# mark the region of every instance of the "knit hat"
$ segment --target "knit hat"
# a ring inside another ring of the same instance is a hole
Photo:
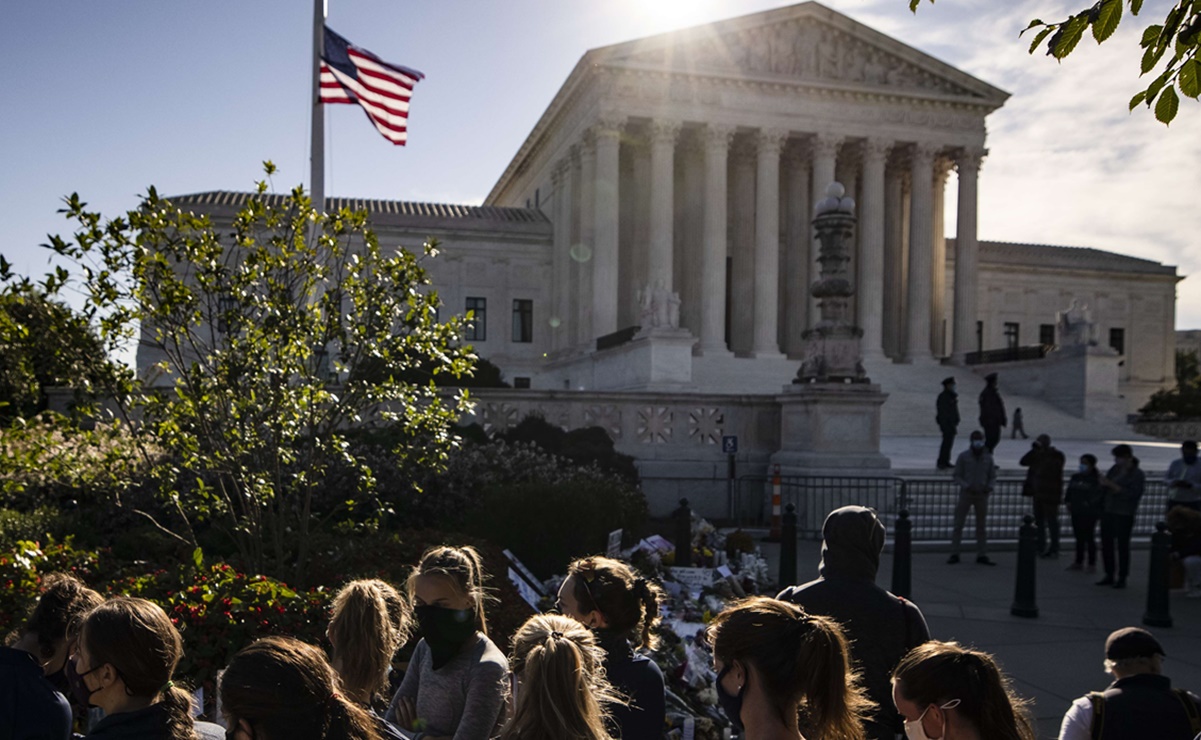
[[[1143,629],[1135,627],[1128,627],[1113,631],[1106,640],[1106,658],[1112,661],[1118,661],[1127,659],[1151,657],[1156,654],[1166,655],[1158,640],[1149,632]]]

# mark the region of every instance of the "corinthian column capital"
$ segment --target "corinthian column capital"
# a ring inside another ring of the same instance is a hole
[[[811,147],[815,158],[833,158],[837,156],[838,150],[844,138],[837,135],[824,133],[820,133],[811,138]]]
[[[957,151],[955,155],[956,165],[960,172],[970,169],[974,170],[978,170],[987,154],[988,150],[982,147],[966,147]]]
[[[913,147],[911,151],[911,162],[913,167],[919,167],[932,168],[935,156],[943,149],[940,145],[926,142],[918,142]]]
[[[652,145],[659,144],[675,145],[683,124],[679,121],[667,119],[655,119],[650,124],[648,128],[649,132],[649,137]]]
[[[729,147],[736,130],[736,126],[725,124],[714,124],[712,123],[705,126],[703,135],[705,146],[712,148],[720,148],[724,149]]]
[[[778,155],[788,137],[788,131],[782,129],[770,128],[760,129],[756,136],[756,144],[760,153]]]
[[[884,162],[887,158],[893,146],[893,142],[879,137],[870,137],[863,142],[861,149],[861,155],[865,163],[870,162]]]
[[[593,136],[597,139],[615,139],[620,137],[627,123],[627,116],[621,114],[611,113],[603,113],[598,118],[596,123],[591,129]]]

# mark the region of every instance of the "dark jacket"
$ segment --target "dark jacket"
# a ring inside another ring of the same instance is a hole
[[[958,395],[952,391],[944,389],[937,397],[936,406],[936,422],[941,429],[948,428],[953,432],[960,423],[960,416],[958,408]]]
[[[620,693],[632,699],[629,706],[619,705],[612,707],[610,730],[613,737],[623,740],[659,740],[663,737],[666,717],[666,696],[663,675],[658,665],[647,656],[634,651],[624,635],[605,630],[599,630],[595,633],[606,656],[604,665],[607,679]]]
[[[1057,504],[1061,502],[1063,493],[1063,479],[1065,460],[1064,454],[1052,446],[1044,447],[1036,443],[1019,461],[1020,465],[1028,468],[1023,495],[1032,496],[1036,501]]]
[[[989,383],[979,396],[979,404],[980,412],[979,421],[982,427],[1005,427],[1008,421],[1003,402],[995,385]]]
[[[953,476],[954,482],[960,486],[962,492],[977,493],[991,493],[994,489],[996,477],[996,468],[993,456],[986,450],[973,451],[970,447],[959,454],[954,467]]]
[[[851,656],[861,668],[867,695],[881,707],[874,723],[868,723],[868,737],[882,737],[903,732],[902,717],[895,711],[891,696],[890,674],[902,657],[911,649],[929,640],[929,631],[923,615],[916,605],[891,594],[875,583],[885,532],[875,513],[862,507],[848,506],[831,512],[824,525],[820,579],[785,589],[777,597],[799,605],[809,612],[831,617],[841,624],[851,644]]]
[[[1123,470],[1117,465],[1112,466],[1106,476],[1120,487],[1119,491],[1105,490],[1104,513],[1133,517],[1136,513],[1139,501],[1144,493],[1145,485],[1145,474],[1139,467],[1139,460],[1133,457],[1132,464],[1129,469]]]
[[[1071,512],[1098,516],[1102,513],[1105,494],[1100,485],[1100,473],[1094,469],[1090,472],[1078,472],[1072,475],[1067,487],[1064,498]]]
[[[164,704],[158,703],[141,710],[118,713],[106,716],[86,736],[87,740],[99,738],[106,740],[169,740],[168,713]],[[195,725],[197,736],[202,740],[224,740],[225,735],[220,726],[210,723],[197,721]]]
[[[1192,729],[1185,707],[1179,694],[1173,691],[1168,677],[1154,674],[1140,674],[1118,679],[1102,694],[1105,704],[1100,737],[1104,740],[1124,740],[1135,738],[1162,740],[1192,740],[1196,734]],[[1183,697],[1201,710],[1198,698],[1190,693]]]
[[[13,648],[0,648],[0,737],[4,740],[65,740],[71,737],[72,714],[67,701],[45,679],[42,667],[31,653]]]

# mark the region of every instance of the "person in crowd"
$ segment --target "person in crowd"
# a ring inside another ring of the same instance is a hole
[[[986,447],[984,435],[979,431],[973,431],[970,436],[970,447],[958,456],[952,477],[961,490],[955,511],[952,544],[952,553],[947,560],[948,564],[960,563],[960,549],[963,531],[969,509],[975,508],[977,551],[976,563],[992,566],[996,564],[988,557],[986,522],[989,496],[995,487],[996,469],[991,452]]]
[[[953,468],[950,457],[960,419],[958,407],[958,396],[956,390],[956,383],[954,377],[947,377],[942,382],[943,389],[938,396],[936,402],[936,422],[942,435],[942,439],[936,464],[938,470],[947,470]]]
[[[219,693],[229,740],[384,740],[369,712],[343,694],[342,683],[320,649],[290,637],[272,636],[258,640],[235,654],[220,679]]]
[[[1038,530],[1038,550],[1041,557],[1051,558],[1059,556],[1060,532],[1059,511],[1062,499],[1065,455],[1053,446],[1048,435],[1042,434],[1037,437],[1030,450],[1020,459],[1019,464],[1028,468],[1022,494],[1032,498],[1034,519]],[[1051,535],[1048,541],[1048,528]]]
[[[993,453],[1000,440],[1002,428],[1006,426],[1008,421],[1003,401],[998,391],[997,383],[998,377],[996,373],[991,373],[985,376],[986,385],[979,397],[979,422],[984,431],[985,446],[989,454]]]
[[[531,616],[513,636],[510,663],[514,676],[513,711],[500,736],[500,740],[613,740],[606,725],[608,710],[623,703],[606,679],[604,668],[605,654],[592,632],[571,617],[548,614]],[[614,736],[620,740],[635,740],[639,737],[661,738],[664,730],[661,725],[653,735]]]
[[[1011,439],[1016,439],[1019,433],[1024,441],[1029,438],[1024,428],[1024,416],[1021,408],[1019,407],[1014,409],[1012,424]]]
[[[1095,533],[1097,523],[1102,515],[1105,495],[1100,483],[1101,476],[1097,466],[1097,458],[1091,454],[1085,454],[1080,457],[1078,469],[1072,476],[1067,487],[1065,498],[1070,513],[1075,541],[1076,552],[1074,562],[1068,566],[1069,571],[1086,569],[1085,560],[1087,554],[1087,572],[1092,573],[1096,572],[1096,561],[1097,549]]]
[[[1168,511],[1166,521],[1172,536],[1171,557],[1179,562],[1184,571],[1186,598],[1201,598],[1201,512],[1197,512],[1187,507],[1176,507]]]
[[[1105,492],[1104,509],[1101,521],[1101,544],[1105,576],[1096,585],[1126,588],[1130,559],[1130,542],[1137,508],[1145,487],[1145,474],[1139,467],[1139,462],[1128,444],[1119,444],[1112,449],[1114,464],[1100,482]],[[1115,562],[1115,547],[1117,557]]]
[[[865,723],[866,736],[874,740],[893,740],[903,729],[901,717],[892,706],[890,677],[893,669],[911,649],[927,641],[930,636],[924,616],[917,606],[877,586],[875,582],[886,532],[875,511],[861,506],[846,506],[829,513],[823,526],[822,556],[818,580],[785,589],[776,598],[799,605],[808,613],[828,616],[839,623],[850,643],[851,656],[860,670],[867,695],[879,708]]]
[[[1164,651],[1157,639],[1148,631],[1134,626],[1113,631],[1106,640],[1104,667],[1116,680],[1103,692],[1092,692],[1075,700],[1063,717],[1058,740],[1124,740],[1128,738],[1144,738],[1158,740],[1192,740],[1201,734],[1201,699],[1191,692],[1172,688],[1170,679],[1162,673]]]
[[[1201,512],[1201,463],[1198,459],[1198,443],[1193,440],[1185,440],[1181,447],[1181,457],[1171,463],[1165,476],[1165,482],[1169,488],[1167,506],[1168,510],[1179,506]]]
[[[181,637],[162,608],[144,598],[114,597],[90,610],[83,619],[74,656],[76,678],[73,688],[87,704],[101,708],[106,715],[86,736],[106,740],[216,740],[225,736],[216,724],[193,722],[191,693],[173,682],[173,675],[183,653]]]
[[[0,729],[0,738],[62,740],[72,737],[72,710],[63,693],[69,692],[69,686],[59,687],[52,678],[64,676],[71,645],[68,634],[69,625],[103,601],[102,597],[71,575],[49,574],[43,580],[42,591],[37,603],[20,632],[10,639],[10,646],[0,648]]]
[[[572,562],[558,595],[558,610],[593,630],[599,645],[604,652],[604,667],[607,678],[615,688],[630,700],[628,704],[611,707],[611,734],[624,740],[650,740],[662,737],[666,713],[665,686],[661,669],[647,654],[657,646],[656,627],[660,621],[660,606],[663,602],[663,592],[657,584],[639,575],[625,563],[610,558],[595,556]]]
[[[1035,730],[1024,701],[1014,693],[1009,681],[988,653],[963,647],[953,642],[930,641],[916,648],[904,657],[893,673],[893,699],[898,710],[903,717],[906,737],[911,739],[970,740],[1036,740]]]
[[[437,546],[425,552],[407,584],[421,636],[401,684],[384,718],[414,738],[452,737],[456,740],[487,740],[492,737],[504,706],[508,665],[504,655],[487,636],[483,566],[479,553],[472,547]]]
[[[385,700],[381,692],[388,688],[388,680],[394,654],[407,640],[410,631],[411,613],[407,601],[388,583],[378,580],[356,580],[345,585],[334,598],[331,618],[326,634],[331,646],[331,664],[340,677],[345,697],[360,705],[371,714],[381,735],[388,737],[402,737],[396,729],[375,713],[373,705]]]
[[[766,597],[752,597],[733,604],[714,618],[707,630],[707,638],[712,647],[719,704],[730,721],[746,740],[773,740],[780,738],[834,740],[864,740],[863,721],[875,707],[861,687],[850,656],[847,640],[838,623],[828,617],[810,614],[795,604]]]

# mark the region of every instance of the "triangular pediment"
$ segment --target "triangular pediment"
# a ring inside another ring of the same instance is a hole
[[[757,79],[830,84],[976,99],[1001,104],[1009,94],[930,56],[817,3],[809,2],[594,50],[590,54],[598,64],[658,69],[685,74],[717,73]]]

